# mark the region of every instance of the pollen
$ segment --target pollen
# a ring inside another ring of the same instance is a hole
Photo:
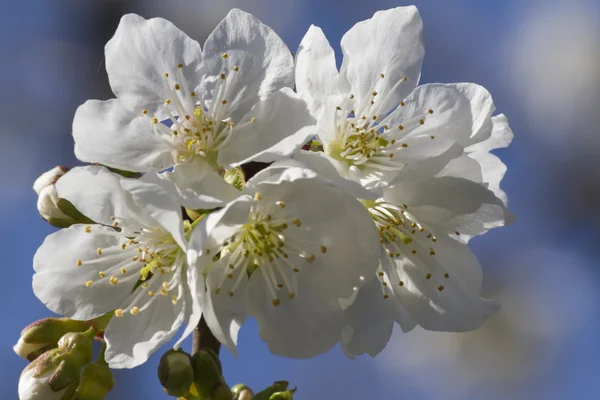
[[[401,279],[399,282],[399,286],[402,286],[400,287],[404,286],[404,283]]]
[[[321,245],[320,248],[321,251],[324,255],[327,251],[327,247],[323,245]]]
[[[126,268],[121,268],[120,271],[122,274],[126,274],[127,272]]]
[[[183,64],[178,64],[178,68],[180,69],[183,68]]]
[[[254,117],[252,117],[251,120],[252,123],[256,122],[256,118]]]
[[[171,101],[170,99],[166,99],[165,102],[166,105],[168,105],[172,102]]]
[[[149,297],[154,297],[155,293],[153,291],[149,291],[148,293]]]
[[[400,104],[401,107],[404,107],[405,106],[405,102],[401,101]]]
[[[448,279],[449,278],[449,274],[447,273],[445,273],[444,276],[444,278]]]
[[[101,271],[97,274],[101,277],[99,278],[104,278],[106,276],[105,272]]]
[[[147,115],[148,112],[147,109],[143,109],[142,112],[143,115]]]
[[[76,266],[80,267],[80,265],[81,267],[83,263],[81,259],[78,259],[76,262]]]
[[[223,73],[220,74],[220,79],[224,80],[226,77],[227,76]]]
[[[375,95],[376,97],[378,93],[375,91],[373,92],[372,93],[373,98]]]
[[[262,200],[262,197],[260,193],[258,192],[256,192],[254,198],[256,198],[254,199],[258,201]]]
[[[166,78],[170,77],[169,76],[169,75],[166,71],[164,74],[165,79]]]
[[[404,126],[403,125],[399,125],[398,128],[400,130],[404,130]]]
[[[168,295],[168,291],[163,288],[160,289],[160,294],[164,296],[167,296]]]
[[[239,65],[238,67],[237,65],[233,67],[233,70],[237,72],[238,70],[239,72]]]
[[[420,125],[424,125],[424,120],[422,119],[419,121]]]
[[[429,114],[433,114],[434,111],[431,109],[429,109],[428,112]]]
[[[441,285],[437,288],[439,292],[440,290],[440,292],[444,290],[444,287],[445,286]]]
[[[316,258],[316,256],[315,255],[311,255],[305,260],[309,263],[312,263]]]
[[[425,277],[427,280],[431,279],[432,275],[429,273],[428,272],[425,276]]]
[[[227,59],[228,58],[228,54],[226,53],[224,53],[220,56],[224,59]]]
[[[180,88],[181,88],[179,84],[175,84],[174,89],[176,90],[180,90]]]
[[[171,301],[173,305],[176,305],[178,301],[178,300],[177,296],[172,296],[172,297]]]
[[[285,206],[285,202],[281,201],[277,201],[275,204],[279,206],[280,208],[284,208]]]
[[[89,287],[93,285],[93,281],[91,280],[87,280],[89,281],[86,281],[84,285],[87,287]]]
[[[109,283],[114,286],[118,284],[119,279],[116,277],[113,276],[109,279]]]
[[[131,308],[130,313],[132,315],[137,315],[140,311],[139,307],[135,306]]]
[[[115,316],[118,318],[119,318],[123,317],[124,313],[124,310],[122,309],[116,309],[114,312]]]
[[[152,124],[156,124],[158,123],[158,119],[155,117],[153,118],[152,118],[151,122]]]
[[[278,307],[281,303],[279,298],[274,298],[272,301],[273,306],[277,307],[277,305]]]
[[[297,218],[292,221],[293,223],[296,227],[300,227],[301,226],[301,222],[300,219]]]
[[[408,144],[404,143],[401,145],[401,147],[406,148],[408,147]]]

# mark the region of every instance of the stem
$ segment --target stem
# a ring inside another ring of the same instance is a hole
[[[198,325],[195,329],[193,333],[192,354],[195,354],[199,351],[206,348],[210,348],[218,355],[220,351],[221,344],[215,337],[206,323],[204,317],[202,317]]]

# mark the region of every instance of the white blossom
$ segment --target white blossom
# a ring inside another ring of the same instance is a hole
[[[150,354],[171,338],[182,324],[194,311],[194,301],[190,296],[189,283],[193,284],[186,263],[187,242],[185,238],[180,204],[174,190],[165,183],[161,185],[134,179],[125,179],[99,166],[76,167],[60,179],[56,186],[60,197],[69,200],[81,213],[97,223],[88,225],[78,224],[49,235],[35,254],[33,285],[34,293],[52,311],[77,320],[89,320],[108,313],[115,313],[104,334],[107,345],[106,358],[112,368],[131,368],[145,362]]]

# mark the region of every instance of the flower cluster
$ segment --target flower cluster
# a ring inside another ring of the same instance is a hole
[[[59,218],[63,229],[48,236],[34,257],[33,292],[50,310],[76,321],[105,320],[102,328],[106,361],[111,368],[133,368],[145,362],[149,356],[182,330],[176,349],[203,319],[218,340],[235,353],[238,332],[249,315],[257,320],[260,335],[273,353],[294,358],[315,357],[339,343],[349,357],[366,353],[375,356],[384,348],[396,323],[406,332],[419,325],[428,330],[457,331],[476,330],[499,305],[480,296],[482,269],[467,245],[470,238],[511,222],[500,183],[506,167],[490,150],[507,146],[513,137],[504,115],[493,116],[494,106],[489,92],[474,83],[418,85],[424,53],[421,19],[415,6],[384,10],[351,28],[340,41],[343,57],[339,71],[334,52],[320,28],[311,25],[294,56],[274,31],[244,11],[231,10],[202,46],[165,19],[125,15],[106,47],[106,68],[115,98],[107,101],[89,100],[78,108],[73,123],[76,157],[93,165],[59,170],[38,192],[46,193],[40,212],[50,222]]]

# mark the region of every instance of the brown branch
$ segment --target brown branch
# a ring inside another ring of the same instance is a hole
[[[211,349],[218,355],[220,351],[221,344],[215,337],[206,323],[206,322],[203,316],[198,325],[194,330],[193,335],[192,350],[192,354],[196,354],[199,350],[207,348]]]

